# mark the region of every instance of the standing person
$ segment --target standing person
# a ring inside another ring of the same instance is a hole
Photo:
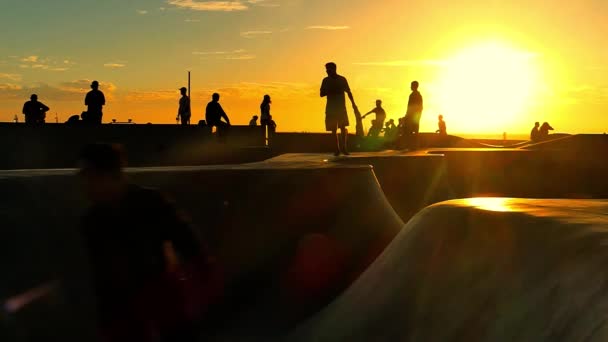
[[[414,80],[411,84],[411,88],[412,92],[409,97],[407,110],[406,117],[406,125],[411,125],[406,129],[408,130],[407,134],[413,133],[418,134],[420,121],[423,109],[423,100],[422,96],[418,90],[419,86],[419,82]]]
[[[87,112],[86,121],[91,124],[100,125],[102,122],[103,111],[103,107],[106,103],[105,97],[102,91],[99,90],[99,85],[98,81],[93,81],[91,85],[91,91],[86,94],[85,101],[85,105],[88,107]]]
[[[217,93],[212,94],[212,101],[207,104],[206,111],[206,123],[211,129],[215,126],[219,135],[223,134],[223,131],[230,126],[230,121],[227,115],[223,109],[219,102],[221,96]],[[220,120],[223,118],[225,121]]]
[[[331,62],[325,65],[328,76],[323,80],[320,91],[320,97],[327,97],[326,114],[325,122],[326,130],[331,132],[336,141],[336,151],[333,155],[338,156],[342,153],[346,155],[350,154],[347,148],[348,130],[349,122],[346,108],[345,93],[347,94],[355,111],[358,110],[354,99],[346,78],[337,74],[337,67],[335,63]],[[340,128],[342,139],[340,140],[337,134],[338,127]]]
[[[269,95],[265,95],[262,102],[260,106],[260,111],[261,115],[260,118],[260,122],[262,126],[269,126],[271,118],[270,110],[272,101],[270,96]]]
[[[438,130],[435,132],[438,133],[442,136],[447,136],[447,127],[445,122],[443,118],[443,115],[439,115],[438,118]]]
[[[25,116],[25,124],[32,125],[41,124],[45,122],[46,113],[50,108],[38,101],[38,97],[35,93],[30,96],[30,101],[25,102],[22,112]]]
[[[531,131],[530,135],[530,139],[532,142],[536,142],[540,140],[540,134],[539,130],[540,124],[539,122],[535,122],[533,129]]]
[[[375,121],[372,121],[372,126],[368,132],[368,136],[372,136],[375,137],[379,136],[379,135],[382,130],[384,126],[384,122],[386,118],[386,113],[382,106],[382,100],[376,100],[376,107],[361,117],[364,118],[373,113],[375,113]]]
[[[190,125],[191,111],[190,99],[187,94],[187,88],[185,87],[180,88],[180,92],[182,96],[179,101],[179,105],[177,117],[178,122],[181,118],[181,125]]]
[[[85,147],[80,156],[80,176],[85,192],[92,205],[82,220],[82,233],[91,266],[97,303],[99,326],[105,341],[196,341],[195,317],[190,316],[195,310],[185,310],[185,306],[203,304],[203,300],[198,301],[188,297],[186,293],[179,293],[179,287],[193,283],[198,274],[207,274],[206,282],[212,282],[211,265],[200,240],[190,224],[179,215],[174,206],[163,197],[158,191],[141,187],[128,182],[123,171],[124,159],[120,148],[107,144],[93,144]],[[201,287],[201,293],[213,288]],[[191,271],[186,275],[181,272],[186,269]],[[173,280],[172,275],[179,277],[179,281]],[[185,265],[197,265],[190,268]]]

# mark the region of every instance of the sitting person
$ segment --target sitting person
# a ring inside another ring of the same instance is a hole
[[[554,128],[550,126],[548,122],[544,122],[541,126],[539,130],[539,136],[540,140],[543,140],[548,139],[549,133],[550,130],[554,130]]]
[[[530,139],[532,142],[536,142],[540,140],[540,134],[539,129],[540,125],[539,122],[535,122],[535,124],[530,134]]]
[[[438,118],[438,128],[439,128],[436,132],[443,136],[447,136],[447,129],[445,121],[443,119],[443,115],[439,115]]]
[[[253,127],[257,126],[258,115],[254,115],[250,121],[249,124],[249,126]]]

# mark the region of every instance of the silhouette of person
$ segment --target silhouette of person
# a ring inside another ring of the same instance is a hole
[[[180,88],[180,93],[182,96],[179,101],[179,106],[177,116],[177,120],[181,120],[182,125],[190,125],[191,112],[190,99],[187,95],[187,88],[185,87]]]
[[[105,97],[102,91],[99,90],[99,85],[98,81],[93,81],[91,85],[92,90],[88,92],[85,98],[85,104],[88,108],[86,117],[82,118],[88,123],[93,124],[102,124],[103,107],[106,103]]]
[[[254,115],[250,121],[249,124],[250,127],[256,127],[257,125],[258,116],[256,115]]]
[[[539,122],[535,122],[534,126],[531,131],[530,135],[530,139],[532,142],[536,142],[540,140],[540,132],[539,130],[540,124]]]
[[[554,130],[554,128],[550,126],[551,125],[547,122],[544,122],[541,126],[539,130],[539,136],[540,140],[543,140],[548,138],[550,129],[551,130]]]
[[[409,97],[408,104],[407,112],[405,118],[405,124],[411,126],[406,128],[408,130],[407,134],[414,133],[419,134],[419,125],[423,109],[423,100],[422,96],[418,90],[419,86],[419,82],[414,80],[411,84],[411,88],[412,92]]]
[[[38,101],[38,97],[35,93],[30,96],[30,101],[25,102],[22,112],[25,116],[25,123],[29,125],[43,124],[45,121],[46,112],[49,111],[49,107]]]
[[[212,101],[207,104],[206,111],[206,123],[212,130],[215,125],[218,131],[218,135],[222,135],[225,130],[230,126],[230,121],[227,115],[223,109],[219,102],[220,96],[217,92],[212,95]],[[225,122],[220,119],[224,118]]]
[[[346,155],[350,154],[347,148],[348,130],[349,122],[346,108],[345,93],[347,94],[355,111],[358,110],[353,96],[347,81],[345,77],[337,74],[337,67],[335,63],[330,62],[325,65],[328,76],[323,79],[320,91],[320,97],[327,97],[325,125],[327,131],[331,131],[336,141],[336,151],[334,155],[339,156],[341,152]],[[340,140],[337,134],[338,127],[340,128],[342,140]]]
[[[85,147],[79,158],[80,168],[79,173],[85,193],[92,204],[82,221],[81,231],[91,266],[97,304],[100,332],[111,341],[149,341],[150,328],[164,340],[195,341],[196,334],[193,323],[174,306],[178,303],[174,287],[168,286],[165,280],[169,275],[179,275],[184,282],[192,276],[180,273],[184,265],[197,264],[193,272],[211,265],[202,243],[192,226],[180,216],[172,204],[157,191],[128,183],[123,167],[125,163],[121,149],[115,145],[103,144],[93,144]]]
[[[265,95],[262,102],[260,106],[260,111],[261,115],[260,118],[260,122],[262,126],[269,126],[269,125],[271,118],[270,110],[272,101],[270,96],[269,95]]]
[[[447,127],[445,122],[443,119],[443,115],[439,115],[438,118],[438,129],[436,132],[443,136],[447,136]]]
[[[271,114],[269,117],[269,121],[268,126],[269,134],[274,134],[276,131],[277,125],[272,116]]]
[[[368,136],[378,137],[384,126],[384,122],[386,118],[386,113],[382,106],[382,100],[376,100],[376,107],[361,117],[364,118],[373,113],[375,113],[375,120],[372,121],[372,126],[368,132]]]

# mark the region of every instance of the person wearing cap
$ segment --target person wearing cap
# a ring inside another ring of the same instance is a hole
[[[91,85],[91,91],[86,94],[85,100],[85,104],[88,108],[86,117],[85,122],[93,124],[102,124],[103,108],[106,102],[103,92],[99,90],[99,85],[98,81],[93,81]]]
[[[38,97],[35,93],[30,96],[30,101],[28,101],[24,104],[22,112],[25,116],[25,123],[30,125],[34,125],[44,123],[46,113],[50,108],[38,101]]]
[[[181,125],[190,125],[191,112],[190,99],[187,94],[187,88],[185,87],[180,88],[180,92],[182,96],[179,101],[179,107],[177,117],[178,122],[181,118]]]

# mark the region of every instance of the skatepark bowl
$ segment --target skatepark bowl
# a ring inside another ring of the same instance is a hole
[[[431,148],[414,151],[387,151],[336,158],[323,154],[286,154],[260,162],[234,165],[132,168],[126,171],[131,182],[159,189],[174,200],[200,230],[223,269],[225,290],[219,305],[204,318],[204,341],[445,341],[550,341],[599,340],[605,338],[606,299],[603,266],[608,203],[600,199],[608,197],[607,160],[595,157],[605,152],[605,137],[573,136],[552,147],[549,143],[521,148]],[[73,169],[0,171],[0,203],[2,254],[0,290],[0,341],[85,341],[95,339],[95,317],[87,275],[89,271],[77,227],[86,207]]]

